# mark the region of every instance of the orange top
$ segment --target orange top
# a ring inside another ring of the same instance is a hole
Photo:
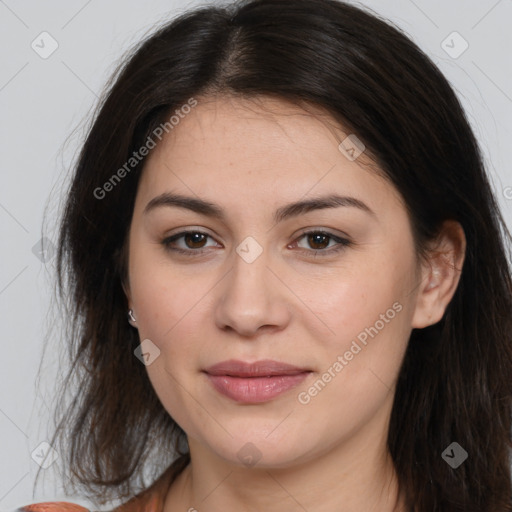
[[[151,486],[134,497],[109,512],[163,512],[164,501],[170,486],[181,469],[173,463]],[[42,502],[25,505],[15,510],[14,512],[92,512],[84,507],[70,502],[58,501],[52,502]]]

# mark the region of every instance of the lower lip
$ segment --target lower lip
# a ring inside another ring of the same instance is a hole
[[[222,375],[218,376],[214,375],[206,374],[215,389],[220,393],[238,402],[245,403],[260,403],[268,401],[295,387],[301,383],[311,372],[303,372],[303,373],[291,375],[279,375],[267,377],[259,377],[245,378]]]

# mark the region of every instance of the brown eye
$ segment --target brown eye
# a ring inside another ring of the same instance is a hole
[[[208,246],[204,245],[208,238],[212,238],[208,234],[198,231],[184,231],[166,238],[161,242],[167,250],[185,254],[202,253]],[[183,239],[184,245],[177,246],[177,240]]]
[[[336,236],[332,233],[320,231],[310,231],[306,232],[303,232],[299,239],[294,244],[308,252],[313,253],[313,255],[330,255],[343,249],[353,244],[350,240]],[[308,247],[302,247],[298,246],[298,241],[306,238]],[[329,247],[330,242],[335,242],[334,246]]]
[[[203,247],[202,243],[206,240],[207,235],[197,232],[189,232],[183,236],[184,241],[187,247],[196,249]]]
[[[313,249],[325,249],[329,244],[329,236],[325,234],[316,233],[314,234],[307,234],[308,242]]]
[[[302,247],[298,246],[298,241],[294,242],[291,247],[296,246],[308,253],[310,253],[314,256],[321,255],[331,255],[340,251],[353,243],[347,239],[338,237],[331,233],[320,231],[309,231],[302,233],[298,240],[307,239],[308,247]],[[191,256],[202,254],[211,246],[204,245],[211,236],[206,233],[198,231],[184,231],[166,238],[161,242],[166,250]],[[182,239],[181,247],[177,242]],[[334,242],[333,246],[329,247],[330,243]]]

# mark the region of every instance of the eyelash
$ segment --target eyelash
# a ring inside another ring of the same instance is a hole
[[[321,257],[328,256],[339,252],[352,245],[352,242],[347,239],[338,237],[328,232],[316,230],[302,232],[296,242],[308,235],[320,235],[328,237],[339,244],[333,248],[317,250],[311,249],[313,250],[302,249],[303,251],[312,252],[315,258],[319,253]],[[166,238],[161,242],[165,249],[176,253],[183,254],[188,256],[199,255],[207,251],[205,248],[195,249],[183,249],[174,247],[170,247],[172,243],[188,234],[200,234],[212,239],[212,237],[206,233],[196,230],[190,230],[188,231],[183,231]]]

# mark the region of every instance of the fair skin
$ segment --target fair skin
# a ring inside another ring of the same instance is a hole
[[[187,434],[192,461],[169,489],[163,512],[192,509],[211,512],[243,510],[345,512],[405,510],[386,443],[396,381],[411,330],[436,323],[441,318],[458,284],[465,246],[464,234],[457,223],[447,224],[438,241],[439,257],[432,257],[429,264],[420,263],[416,255],[408,215],[395,187],[367,167],[365,152],[352,162],[337,147],[348,134],[328,128],[325,119],[278,100],[263,98],[259,102],[221,97],[202,99],[150,153],[139,183],[130,230],[128,283],[124,286],[141,340],[149,339],[161,352],[146,368],[151,382],[165,409]],[[226,359],[249,361],[271,359],[313,370],[299,386],[263,403],[238,403],[215,390],[201,370]],[[373,213],[353,206],[317,209],[275,221],[272,214],[283,205],[332,194],[353,197],[364,203]],[[211,202],[224,210],[223,220],[174,206],[158,206],[144,213],[145,205],[165,191]],[[249,236],[264,250],[250,263],[235,250]],[[378,334],[369,337],[357,355],[344,357],[359,334],[376,325]],[[208,234],[177,238],[171,246],[188,251],[188,256],[165,248],[161,241],[185,230]],[[317,393],[307,393],[330,367],[332,379]],[[245,465],[238,453],[243,447],[259,458],[254,466]],[[331,370],[339,355],[345,358],[341,372]],[[302,235],[304,231],[328,232],[330,237]],[[351,243],[344,247],[332,237],[347,238]],[[300,392],[310,397],[307,403],[297,400]]]

